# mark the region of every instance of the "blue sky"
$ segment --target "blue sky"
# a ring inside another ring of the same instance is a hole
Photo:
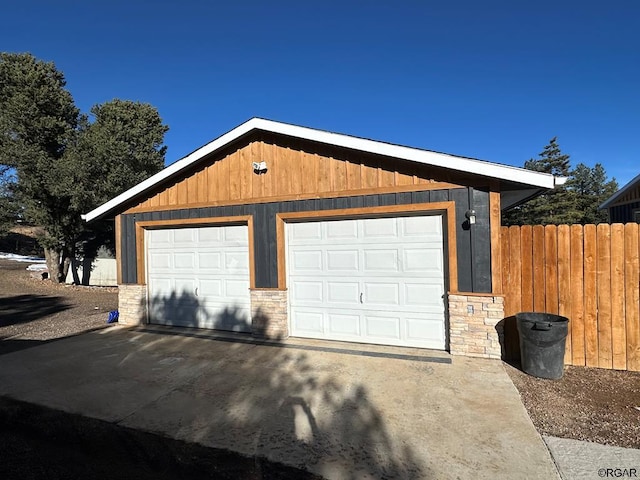
[[[153,103],[169,126],[167,162],[171,163],[253,116],[518,166],[537,154],[556,135],[564,152],[571,155],[573,165],[603,163],[609,175],[616,177],[621,186],[640,172],[640,2],[634,0],[588,1],[394,1],[245,1],[241,2],[112,0],[108,2],[26,1],[3,4],[0,51],[29,52],[42,59],[52,61],[63,71],[78,106],[87,113],[91,106],[117,97]]]

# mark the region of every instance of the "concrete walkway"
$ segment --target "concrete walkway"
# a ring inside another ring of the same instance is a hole
[[[608,478],[640,478],[640,450],[607,446],[589,442],[545,436],[544,440],[548,447],[564,480],[584,480]]]
[[[517,392],[499,361],[453,357],[443,352],[302,340],[297,338],[279,346],[259,344],[244,336],[231,341],[198,331],[156,328],[133,330],[117,327],[44,344],[0,357],[0,395],[217,448],[223,448],[303,468],[331,479],[400,478],[554,479],[559,477],[548,451],[525,412]]]

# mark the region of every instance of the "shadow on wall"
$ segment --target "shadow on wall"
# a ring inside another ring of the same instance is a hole
[[[173,292],[167,295],[157,295],[150,298],[148,319],[150,323],[172,326],[203,328],[227,331],[251,333],[251,321],[250,308],[237,305],[226,305],[222,308],[215,305],[208,305],[191,292],[184,291],[180,293]]]
[[[19,295],[15,296],[5,297],[0,298],[0,327],[30,322],[71,308],[69,304],[65,302],[63,297],[39,295]]]

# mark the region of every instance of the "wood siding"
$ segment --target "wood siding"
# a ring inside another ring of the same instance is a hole
[[[503,291],[505,295],[505,356],[512,359],[519,358],[518,336],[513,317],[517,312],[534,311],[560,314],[570,319],[565,355],[565,364],[623,370],[640,371],[640,272],[639,225],[634,222],[624,225],[620,224],[505,227],[501,229]]]
[[[634,211],[640,210],[640,201],[635,201],[637,202],[628,203],[621,205],[616,205],[609,208],[609,219],[610,223],[621,223],[634,222]]]
[[[173,178],[164,186],[157,187],[148,197],[140,199],[124,213],[255,203],[303,199],[428,190],[441,190],[470,185],[478,186],[478,179],[441,168],[420,165],[410,162],[382,157],[330,146],[319,146],[282,138],[263,136],[228,148],[212,157],[204,159],[181,177]],[[266,162],[268,169],[264,174],[253,173],[252,162]]]

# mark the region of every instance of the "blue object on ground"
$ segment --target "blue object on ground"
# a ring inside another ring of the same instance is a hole
[[[109,314],[107,321],[107,323],[113,323],[118,322],[119,315],[119,311],[117,310],[113,310],[115,311],[110,311]]]

